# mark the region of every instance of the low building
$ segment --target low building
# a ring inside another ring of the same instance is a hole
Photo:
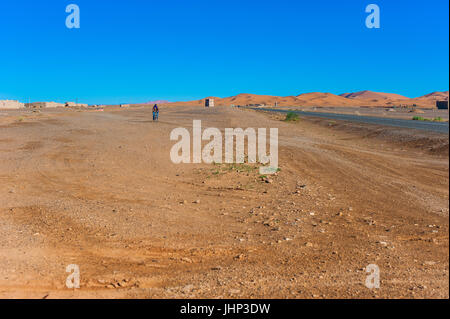
[[[205,99],[205,107],[213,107],[215,106],[214,101],[214,99]]]
[[[46,102],[46,106],[44,107],[51,108],[60,107],[64,107],[64,104],[60,103],[52,102]]]
[[[52,102],[35,102],[31,103],[26,103],[25,106],[27,108],[36,109],[49,108],[64,107],[64,104],[60,103]]]
[[[449,101],[436,101],[436,107],[439,109],[447,109],[448,111],[449,107]]]
[[[77,103],[73,102],[65,102],[65,105],[63,106],[68,107],[88,107],[88,104]]]
[[[20,101],[14,100],[0,100],[0,109],[19,109],[24,107],[24,104],[19,102]]]

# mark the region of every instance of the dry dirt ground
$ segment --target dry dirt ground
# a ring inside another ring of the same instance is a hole
[[[279,117],[240,109],[180,107],[161,110],[160,123],[151,122],[151,110],[142,108],[83,111],[65,110],[19,116],[13,112],[0,117],[0,298],[359,298],[449,298],[449,177],[448,136],[429,135],[414,143],[414,137],[407,144],[392,140],[391,135],[370,130],[340,126],[336,123],[303,119],[294,123],[282,122]],[[168,138],[174,127],[192,128],[192,119],[201,119],[204,127],[279,127],[280,172],[264,182],[255,165],[205,164],[172,164],[169,153],[173,143]],[[80,265],[81,289],[68,289],[65,284],[68,264]],[[365,267],[374,263],[380,268],[381,288],[367,289]],[[429,148],[429,143],[442,144]]]

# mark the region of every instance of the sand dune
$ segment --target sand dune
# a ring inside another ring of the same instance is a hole
[[[260,95],[243,93],[238,95],[224,98],[214,97],[209,97],[198,100],[186,102],[179,102],[171,103],[171,105],[181,106],[186,105],[204,105],[205,99],[210,98],[215,98],[215,106],[220,106],[239,105],[243,106],[250,105],[262,105],[273,106],[277,103],[278,106],[357,106],[357,102],[329,93],[323,93],[316,92],[312,93],[301,94],[297,96],[280,96]]]
[[[276,104],[279,106],[299,106],[312,107],[331,106],[336,107],[343,106],[347,107],[352,106],[389,107],[402,106],[428,108],[434,108],[436,100],[448,100],[448,91],[444,92],[435,92],[416,98],[409,98],[398,94],[366,91],[347,93],[337,95],[330,93],[315,92],[300,94],[296,96],[280,96],[262,95],[243,93],[237,95],[224,98],[211,96],[199,100],[183,102],[174,102],[167,105],[173,106],[204,106],[206,98],[214,98],[216,106],[222,106],[239,105],[243,106],[256,105],[274,106]]]
[[[437,92],[433,92],[420,97],[419,98],[442,100],[449,100],[449,91],[441,92],[435,91]]]
[[[363,99],[370,100],[377,99],[375,100],[386,99],[409,99],[406,97],[398,94],[388,93],[374,92],[366,90],[364,91],[357,92],[351,93],[347,93],[341,94],[339,95],[346,98],[355,99]]]
[[[314,93],[308,93],[302,94],[297,96],[297,101],[300,102],[299,106],[356,106],[359,104],[351,100],[340,96],[329,93],[312,92]]]

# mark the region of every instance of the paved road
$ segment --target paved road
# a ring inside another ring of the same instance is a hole
[[[265,108],[252,108],[253,110],[264,111],[268,111],[282,113],[294,112],[300,115],[324,118],[337,120],[341,120],[353,122],[359,122],[363,123],[383,125],[422,130],[431,131],[442,133],[449,134],[449,122],[429,122],[408,120],[400,119],[386,118],[366,116],[362,116],[347,114],[324,113],[320,112],[316,112],[294,111],[277,109]]]

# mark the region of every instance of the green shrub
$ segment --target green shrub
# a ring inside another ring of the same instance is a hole
[[[438,117],[433,119],[425,118],[419,116],[415,116],[411,119],[417,121],[425,121],[429,122],[433,121],[436,122],[440,122],[445,121],[440,117]]]
[[[299,118],[298,114],[297,114],[293,112],[288,112],[286,116],[285,121],[298,121],[299,119]]]

